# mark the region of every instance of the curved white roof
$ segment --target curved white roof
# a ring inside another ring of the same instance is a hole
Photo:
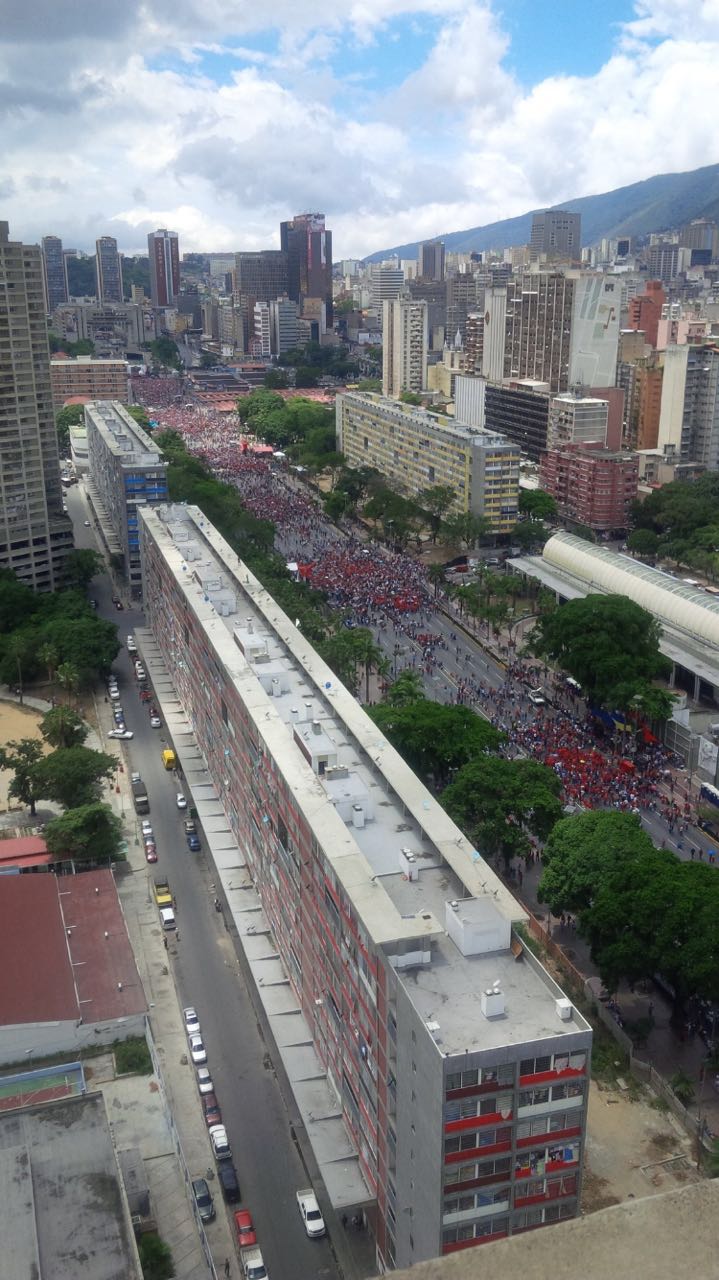
[[[661,623],[699,638],[707,644],[719,649],[719,601],[664,572],[639,563],[627,555],[616,553],[567,533],[562,532],[552,536],[545,545],[542,557],[547,563],[573,576],[588,587],[601,593],[627,596],[650,612]]]

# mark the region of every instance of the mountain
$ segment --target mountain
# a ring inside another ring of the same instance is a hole
[[[593,245],[603,238],[621,235],[642,236],[675,228],[699,217],[719,217],[719,163],[687,172],[659,175],[603,194],[572,199],[553,206],[582,214],[582,245]],[[447,251],[460,252],[481,251],[525,244],[529,242],[533,213],[541,210],[532,210],[520,216],[441,236]],[[417,258],[419,241],[373,253],[364,260],[369,264],[395,255],[401,258]]]

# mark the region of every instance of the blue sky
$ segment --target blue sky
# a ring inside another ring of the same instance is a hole
[[[280,220],[305,209],[323,210],[333,231],[335,257],[358,255],[443,232],[470,228],[574,197],[606,191],[653,175],[719,162],[719,141],[712,113],[719,62],[719,0],[344,0],[340,7],[304,0],[154,0],[77,0],[59,7],[56,0],[11,1],[0,47],[0,137],[0,196],[13,233],[32,240],[52,232],[89,251],[98,235],[112,234],[127,252],[142,250],[148,230],[167,225],[179,232],[182,250],[276,247]]]

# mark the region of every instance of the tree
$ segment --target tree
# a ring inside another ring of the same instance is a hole
[[[81,616],[60,615],[46,622],[42,629],[42,639],[56,647],[61,663],[56,672],[61,684],[71,693],[109,671],[120,649],[116,625],[100,617],[85,605]],[[69,672],[64,671],[61,678],[61,667],[73,669]]]
[[[86,592],[92,580],[104,567],[101,555],[92,549],[78,548],[69,552],[63,563],[63,583],[70,588],[76,588],[82,592]]]
[[[82,744],[87,736],[88,728],[78,714],[68,706],[62,705],[53,708],[46,713],[40,724],[40,730],[45,741],[55,748],[61,747],[65,748]]]
[[[295,379],[295,386],[298,388],[313,388],[318,386],[319,380],[319,375],[318,371],[308,366],[300,366],[296,368]]]
[[[277,368],[269,368],[266,373],[264,379],[264,387],[271,390],[287,389],[290,384],[288,375],[284,370]]]
[[[511,541],[525,551],[529,551],[545,543],[549,536],[549,529],[538,519],[529,519],[518,523],[511,530]]]
[[[123,838],[121,821],[107,804],[95,802],[66,810],[66,812],[50,821],[45,828],[44,836],[49,851],[55,857],[69,857],[77,861],[88,861],[107,862],[120,860]]]
[[[53,644],[47,642],[39,646],[37,653],[37,658],[46,667],[48,676],[48,681],[52,682],[59,661],[59,657],[57,649]]]
[[[382,389],[382,378],[364,378],[359,381],[358,386],[358,390],[365,393],[370,392],[381,393]]]
[[[36,814],[36,801],[44,795],[35,773],[36,766],[43,756],[43,743],[37,739],[23,739],[19,741],[12,741],[0,749],[0,769],[12,771],[14,775],[8,789],[9,795],[29,807],[32,816]]]
[[[65,748],[59,748],[38,761],[33,768],[33,775],[39,794],[44,795],[67,809],[94,803],[100,799],[102,782],[108,780],[113,776],[117,762],[113,756],[87,748],[80,744]]]
[[[124,406],[127,412],[138,424],[144,430],[151,431],[149,416],[143,406],[137,404]]]
[[[417,499],[419,505],[427,515],[432,536],[432,542],[436,544],[437,536],[441,527],[442,521],[451,508],[456,499],[456,491],[449,485],[435,485],[420,492]]]
[[[440,586],[444,585],[446,578],[446,572],[443,564],[433,563],[428,566],[428,578],[434,589],[434,596],[437,597]]]
[[[445,545],[464,547],[468,550],[475,548],[491,531],[491,521],[483,516],[477,516],[468,511],[452,514],[441,526],[442,539]]]
[[[326,495],[323,501],[323,505],[325,512],[331,520],[338,520],[347,512],[351,505],[348,495],[335,487],[333,491]]]
[[[437,786],[443,786],[454,772],[488,752],[497,750],[504,736],[488,722],[468,708],[460,705],[445,705],[422,697],[418,701],[397,705],[387,701],[369,709],[370,716],[409,765],[426,781],[433,780]]]
[[[165,367],[179,369],[181,364],[178,347],[174,341],[165,335],[159,337],[151,341],[150,345],[150,349],[154,362]]]
[[[328,639],[323,647],[323,656],[342,681],[355,693],[357,686],[357,671],[359,666],[363,666],[365,671],[365,689],[366,701],[369,702],[369,680],[372,669],[380,672],[386,668],[386,661],[383,652],[375,642],[371,631],[364,626],[351,629],[343,628],[337,631]]]
[[[468,835],[476,847],[493,855],[500,855],[508,866],[513,857],[526,855],[530,848],[530,834],[544,841],[563,813],[560,797],[561,783],[553,770],[533,760],[509,760],[495,756],[485,756],[472,761],[462,769],[454,782],[443,792],[442,803],[452,818]]]
[[[146,1233],[141,1236],[138,1248],[143,1272],[143,1280],[171,1280],[175,1273],[171,1250],[164,1240],[159,1235],[152,1233]]]
[[[668,674],[670,663],[659,651],[661,627],[648,611],[624,596],[590,595],[584,598],[569,601],[560,608],[538,619],[529,641],[531,649],[536,655],[556,662],[579,682],[591,703],[610,709],[629,709],[634,697],[646,692],[646,683]]]
[[[400,393],[399,399],[403,403],[414,406],[421,406],[423,402],[421,394],[405,390]]]
[[[632,531],[627,538],[627,547],[632,553],[645,558],[652,558],[656,557],[659,545],[659,536],[651,529],[640,528]]]
[[[401,672],[388,688],[383,697],[383,704],[395,707],[401,707],[421,701],[425,697],[423,679],[419,672],[408,669]]]
[[[0,635],[17,630],[31,613],[36,597],[31,589],[19,580],[11,570],[0,567]]]
[[[545,491],[540,489],[533,490],[520,488],[519,493],[519,512],[533,520],[550,520],[556,518],[558,511],[557,504],[552,495]]]
[[[200,356],[199,367],[202,369],[207,369],[215,367],[220,364],[220,359],[215,353],[208,351],[203,351]]]
[[[58,666],[56,674],[58,682],[68,695],[69,697],[78,693],[80,682],[80,676],[79,671],[75,664],[70,662],[63,662]]]
[[[636,815],[614,811],[594,810],[568,817],[557,822],[548,839],[543,852],[543,870],[538,889],[539,900],[547,904],[555,916],[567,911],[578,914],[590,907],[603,881],[609,877],[619,865],[632,863],[644,852],[654,852],[654,844]]]
[[[59,444],[62,451],[66,451],[69,447],[70,441],[70,427],[82,424],[84,420],[84,405],[71,405],[63,408],[56,413],[56,425]]]

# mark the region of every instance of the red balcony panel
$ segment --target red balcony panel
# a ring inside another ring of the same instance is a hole
[[[445,1155],[444,1164],[453,1164],[467,1162],[472,1159],[476,1159],[495,1154],[499,1154],[511,1150],[511,1141],[507,1140],[495,1144],[457,1152],[453,1152]]]
[[[454,1242],[443,1245],[442,1250],[443,1255],[472,1248],[489,1242],[507,1237],[508,1233],[507,1231],[493,1233],[463,1241]]]
[[[553,1145],[567,1138],[577,1137],[581,1135],[581,1127],[573,1127],[562,1131],[533,1135],[526,1138],[521,1138],[517,1140],[517,1147],[522,1149],[539,1145]]]
[[[444,1127],[445,1133],[449,1133],[466,1131],[490,1125],[497,1125],[503,1123],[508,1123],[511,1118],[511,1113],[506,1117],[501,1116],[498,1112],[493,1112],[486,1115],[469,1117],[453,1121],[446,1121]]]
[[[561,1071],[554,1070],[526,1075],[521,1075],[519,1082],[521,1087],[537,1084],[552,1083],[566,1079],[573,1078],[583,1078],[586,1074],[586,1069],[567,1068]]]
[[[447,1090],[446,1095],[446,1100],[457,1100],[499,1091],[501,1089],[508,1091],[511,1086],[503,1085],[495,1081],[489,1081],[479,1085],[467,1086],[459,1089]]]

